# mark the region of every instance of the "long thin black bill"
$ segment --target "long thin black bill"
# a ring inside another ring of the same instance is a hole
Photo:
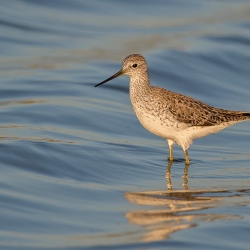
[[[122,75],[123,75],[123,71],[121,70],[109,78],[94,86],[97,87],[109,81]]]

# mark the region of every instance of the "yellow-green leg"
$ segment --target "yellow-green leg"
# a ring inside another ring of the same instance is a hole
[[[171,161],[172,163],[173,159],[173,146],[169,146],[169,161]]]
[[[185,151],[184,149],[185,161],[188,166],[190,163],[188,154],[188,150],[186,149]]]
[[[169,147],[169,160],[171,163],[174,159],[173,158],[173,149],[174,141],[170,139],[167,139]]]

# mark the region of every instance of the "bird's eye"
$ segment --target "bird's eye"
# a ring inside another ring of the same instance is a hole
[[[137,67],[137,64],[133,64],[132,67],[135,68]]]

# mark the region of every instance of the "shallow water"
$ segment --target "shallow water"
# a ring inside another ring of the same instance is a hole
[[[3,1],[0,10],[0,87],[0,110],[1,114],[0,129],[0,200],[0,245],[1,249],[162,249],[170,248],[181,249],[249,249],[250,213],[250,137],[249,122],[238,124],[219,133],[195,141],[189,151],[191,162],[187,177],[184,172],[185,166],[182,150],[177,146],[173,149],[176,160],[171,167],[171,174],[166,175],[168,167],[168,147],[166,141],[151,134],[142,128],[134,114],[130,103],[128,91],[128,77],[119,78],[98,88],[92,87],[118,71],[124,58],[131,53],[141,53],[146,57],[152,84],[194,97],[214,106],[229,109],[250,111],[249,97],[250,61],[250,1],[144,1],[144,5],[137,1],[43,1]]]

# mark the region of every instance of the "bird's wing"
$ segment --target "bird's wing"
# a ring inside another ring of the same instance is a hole
[[[250,112],[235,111],[222,109],[213,107],[193,98],[158,87],[153,87],[154,96],[158,96],[156,97],[161,99],[156,101],[160,102],[158,103],[164,102],[165,107],[166,111],[171,113],[175,118],[179,122],[185,124],[185,126],[213,126],[218,125],[225,122],[226,123],[241,121],[250,119]]]
[[[217,124],[221,122],[220,121],[219,113],[216,109],[197,100],[183,95],[177,94],[171,96],[172,101],[170,102],[169,107],[170,112],[174,115],[179,122],[183,122],[189,126],[212,126]]]
[[[225,118],[233,111],[229,111],[215,108],[200,101],[190,97],[177,93],[169,91],[165,89],[156,86],[154,90],[158,92],[157,96],[161,96],[167,104],[166,109],[171,112],[177,121],[184,123],[188,126],[213,126],[229,120]]]

